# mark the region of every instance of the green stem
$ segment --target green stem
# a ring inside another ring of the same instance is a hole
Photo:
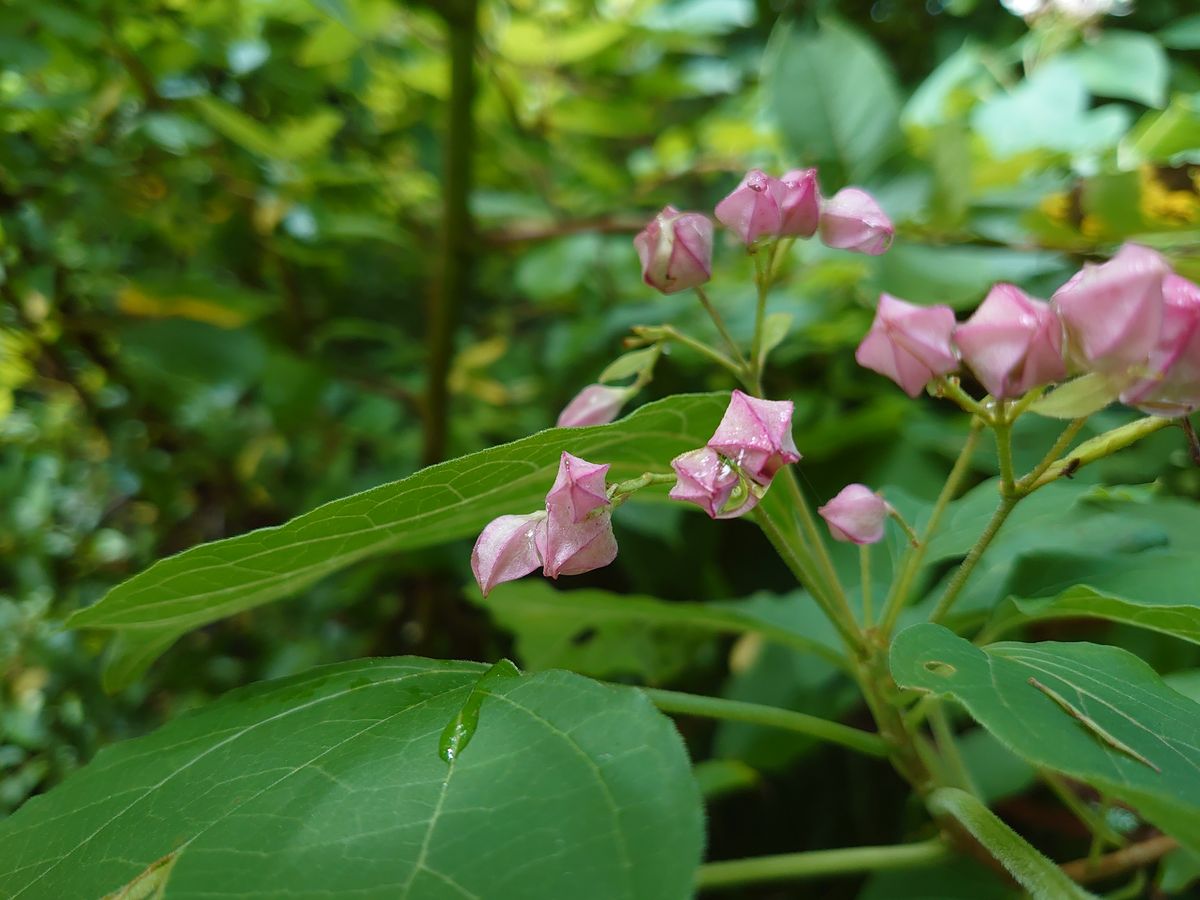
[[[873,625],[873,605],[870,560],[871,545],[863,543],[860,547],[860,571],[862,614],[863,629],[870,629]]]
[[[942,761],[959,787],[978,797],[979,792],[961,753],[943,703],[938,701],[929,709],[929,721]]]
[[[783,561],[836,628],[847,645],[857,652],[862,652],[864,645],[862,636],[846,605],[843,611],[828,595],[824,585],[819,578],[814,563],[806,548],[788,539],[781,528],[760,506],[754,510],[756,521]]]
[[[664,712],[755,724],[793,732],[843,746],[869,756],[885,759],[888,754],[887,746],[877,734],[806,714],[770,706],[653,688],[641,688],[658,708]]]
[[[906,555],[900,577],[894,583],[886,602],[881,627],[882,634],[886,637],[894,629],[896,621],[907,602],[907,596],[913,581],[922,564],[931,539],[938,529],[949,503],[956,495],[962,482],[970,468],[971,460],[984,424],[982,418],[974,417],[962,449],[936,501],[922,538]]]
[[[677,479],[674,473],[653,473],[647,472],[638,477],[614,484],[609,487],[609,499],[615,504],[620,504],[635,492],[651,485],[664,484],[674,484]]]
[[[1003,497],[987,526],[956,571],[931,616],[930,622],[938,622],[947,614],[955,602],[980,559],[1021,497],[1018,493]]]
[[[1065,806],[1092,832],[1093,840],[1088,860],[1096,860],[1102,854],[1105,841],[1117,847],[1123,846],[1128,842],[1109,826],[1104,813],[1108,803],[1099,811],[1091,809],[1070,787],[1062,777],[1049,770],[1039,770],[1039,776]]]
[[[798,515],[803,533],[802,537],[810,544],[816,562],[819,566],[826,583],[831,602],[840,607],[847,621],[854,622],[854,617],[844,590],[828,551],[823,531],[818,526],[811,508],[800,486],[793,468],[789,466],[783,472],[785,483],[793,500],[795,510]]]
[[[935,382],[937,396],[947,397],[953,400],[965,411],[988,421],[992,418],[991,414],[981,403],[970,396],[961,386],[956,378],[948,377],[942,377]]]
[[[1073,419],[1059,436],[1040,462],[1028,473],[1017,482],[1017,489],[1023,493],[1028,493],[1031,484],[1037,481],[1067,448],[1087,422],[1087,417]]]
[[[761,352],[766,306],[772,279],[771,268],[771,260],[765,258],[764,251],[760,248],[753,256],[756,273],[755,281],[757,290],[757,298],[754,329],[750,358],[754,367],[753,371],[756,378],[761,377],[762,365]]]
[[[659,341],[668,340],[690,348],[728,371],[739,379],[743,378],[744,372],[736,362],[713,348],[707,344],[679,331],[672,326],[636,326],[633,330],[636,335],[649,341]]]
[[[1007,422],[1002,423],[998,422],[993,426],[1001,483],[1001,491],[1003,495],[1008,496],[1016,493],[1016,480],[1012,454],[1012,425]]]
[[[899,511],[889,506],[888,515],[896,521],[905,533],[909,541],[909,546],[915,548],[920,544],[921,540],[915,530],[900,513]]]
[[[694,289],[700,301],[726,345],[731,355],[737,362],[743,372],[750,372],[750,367],[742,353],[740,348],[728,330],[722,318],[713,305],[703,287],[698,286]]]
[[[924,842],[906,845],[874,846],[815,851],[708,863],[701,866],[696,879],[699,890],[716,889],[742,885],[879,871],[919,868],[931,866],[950,858],[952,852],[939,838]]]

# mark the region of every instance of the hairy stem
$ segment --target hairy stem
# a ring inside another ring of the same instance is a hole
[[[660,326],[637,326],[633,328],[634,334],[645,341],[671,341],[686,346],[725,369],[739,379],[743,379],[744,373],[738,363],[703,342],[677,330],[672,326],[662,325]]]
[[[742,885],[879,871],[916,868],[934,865],[950,857],[951,852],[941,840],[935,839],[921,843],[905,845],[875,846],[815,851],[709,863],[701,866],[697,878],[698,889],[709,890]]]
[[[878,735],[836,722],[789,710],[759,704],[728,700],[661,689],[641,688],[659,709],[665,712],[756,724],[793,732],[843,746],[869,756],[883,758],[888,754],[888,747]]]

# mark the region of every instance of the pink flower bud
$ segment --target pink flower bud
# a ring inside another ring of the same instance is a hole
[[[955,329],[953,339],[962,353],[963,360],[993,397],[1005,399],[1020,396],[1032,388],[1064,379],[1067,373],[1062,351],[1062,326],[1049,304],[1031,297],[1012,284],[996,284],[970,319]]]
[[[479,535],[471,555],[472,572],[485,598],[497,584],[521,578],[538,568],[541,564],[538,546],[544,536],[547,515],[543,510],[527,515],[505,515],[492,520]]]
[[[958,367],[958,361],[950,342],[955,326],[954,312],[945,305],[923,307],[912,304],[884,293],[880,297],[876,315],[870,330],[856,350],[856,359],[859,364],[890,378],[912,397],[917,397],[930,380],[953,371]]]
[[[645,283],[668,295],[701,285],[709,280],[711,271],[713,225],[707,217],[699,213],[683,213],[668,205],[633,240],[640,259]]]
[[[819,227],[821,240],[828,246],[873,255],[883,254],[890,246],[894,235],[893,224],[870,194],[860,189],[851,187],[840,190],[831,199],[821,201]]]
[[[1188,414],[1200,408],[1200,287],[1182,276],[1172,273],[1164,279],[1164,307],[1163,324],[1156,347],[1151,353],[1145,368],[1147,375],[1121,394],[1121,401],[1152,414],[1174,417]]]
[[[791,432],[793,405],[792,401],[771,401],[751,397],[738,390],[734,390],[723,418],[707,445],[730,460],[758,484],[767,486],[782,466],[799,461],[801,457],[795,445]]]
[[[1142,364],[1154,349],[1161,331],[1163,314],[1163,281],[1170,270],[1163,258],[1153,250],[1127,242],[1109,262],[1098,265],[1086,265],[1055,293],[1051,301],[1063,322],[1071,356],[1088,370],[1123,376],[1132,367]]]
[[[784,197],[785,188],[782,182],[767,175],[762,170],[754,169],[749,171],[735,190],[717,204],[715,211],[718,220],[737,235],[748,246],[762,236],[775,236],[779,234],[781,225],[781,213],[780,204]]]
[[[828,503],[818,508],[818,513],[825,519],[834,540],[864,545],[877,543],[883,538],[885,522],[892,508],[879,494],[862,484],[850,484],[845,487]]]
[[[611,524],[611,509],[607,495],[605,476],[611,466],[594,464],[563,451],[557,477],[546,498],[547,518],[545,528],[539,532],[537,548],[542,558],[544,574],[549,578],[578,574],[608,565],[616,557],[617,547]]]
[[[810,238],[816,231],[819,223],[821,199],[817,182],[817,169],[792,170],[779,179],[784,189],[780,203],[781,219],[780,235]]]
[[[564,407],[557,420],[556,427],[576,427],[607,424],[616,418],[629,395],[628,389],[592,383],[583,389]]]
[[[668,494],[671,499],[695,503],[705,510],[714,519],[734,518],[749,512],[758,502],[758,496],[743,480],[735,468],[709,446],[678,455],[671,463],[677,477],[677,483]]]
[[[542,557],[544,576],[555,579],[560,576],[581,574],[610,564],[617,555],[617,546],[611,523],[611,509],[606,509],[575,524],[550,514],[545,527],[537,533],[537,548]]]
[[[560,458],[560,465],[556,479],[546,497],[546,508],[552,519],[578,524],[586,519],[595,509],[609,504],[605,477],[611,465],[593,464],[564,451]]]

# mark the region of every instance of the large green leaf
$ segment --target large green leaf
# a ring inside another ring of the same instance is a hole
[[[95,761],[45,797],[35,798],[0,826],[0,896],[30,900],[106,896],[141,878],[127,896],[148,896],[156,885],[167,899],[224,896],[467,898],[689,898],[703,842],[700,800],[682,743],[671,724],[637,690],[605,686],[566,672],[491,679],[475,691],[483,696],[473,740],[448,764],[439,753],[439,737],[472,693],[486,667],[476,664],[403,658],[352,662],[241,690],[150,735],[106,749]]]
[[[1164,105],[1169,78],[1168,60],[1161,43],[1152,36],[1135,32],[1106,29],[1099,37],[1080,46],[1065,57],[1077,70],[1092,93],[1101,96],[1132,100],[1153,107]]]
[[[69,622],[74,626],[180,632],[288,595],[339,569],[376,554],[424,547],[472,535],[496,515],[536,510],[553,481],[561,452],[567,450],[594,461],[612,464],[611,478],[631,477],[648,470],[665,471],[672,456],[703,444],[717,424],[728,399],[722,394],[677,396],[645,406],[627,418],[607,426],[548,430],[518,441],[427,468],[407,478],[329,503],[280,526],[196,547],[158,563],[109,592],[100,602],[75,614]]]
[[[827,20],[815,31],[790,24],[781,25],[772,36],[764,71],[770,105],[785,139],[800,160],[810,163],[832,163],[844,179],[861,180],[871,175],[894,148],[899,138],[900,95],[886,59],[868,39],[840,23]]]
[[[1121,557],[1081,555],[1077,553],[1038,553],[1022,558],[1015,567],[1008,589],[1019,619],[1047,619],[1091,617],[1134,625],[1172,635],[1200,644],[1200,560],[1194,554],[1148,551]]]
[[[1034,764],[1088,783],[1139,810],[1143,816],[1193,849],[1200,848],[1200,706],[1164,684],[1161,678],[1138,658],[1119,648],[1085,643],[998,643],[981,649],[940,626],[922,623],[898,634],[891,651],[891,672],[900,686],[954,698],[1012,751]]]

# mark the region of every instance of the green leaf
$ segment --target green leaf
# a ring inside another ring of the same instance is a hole
[[[1169,74],[1167,57],[1161,44],[1152,35],[1106,28],[1099,37],[1060,58],[1070,63],[1079,73],[1088,89],[1095,95],[1131,100],[1153,107],[1162,107],[1165,103]]]
[[[1054,59],[1037,68],[1032,75],[1010,91],[996,94],[975,108],[971,114],[971,123],[997,157],[1006,158],[1027,151],[1043,149],[1068,153],[1089,153],[1106,149],[1116,144],[1128,128],[1128,114],[1123,108],[1111,105],[1094,110],[1090,109],[1087,85],[1078,69],[1065,60]],[[1022,127],[1014,128],[1013,122],[1020,122]]]
[[[351,662],[240,690],[149,735],[103,750],[95,761],[45,796],[36,798],[0,825],[0,896],[38,898],[100,897],[166,873],[166,897],[187,898],[225,894],[311,898],[342,896],[588,898],[599,900],[690,897],[703,842],[700,800],[682,743],[672,725],[635,689],[605,686],[564,671],[495,679],[485,687],[474,740],[450,765],[438,756],[439,735],[480,681],[484,665],[404,658]]]
[[[607,366],[600,375],[598,379],[599,383],[609,383],[640,375],[647,370],[653,368],[661,354],[661,345],[655,345],[621,355]]]
[[[1063,419],[1072,419],[1084,417],[1097,412],[1116,400],[1120,392],[1120,388],[1114,385],[1111,380],[1101,373],[1090,373],[1078,377],[1056,388],[1031,405],[1029,410],[1045,417]]]
[[[611,479],[628,479],[648,470],[664,472],[675,455],[705,443],[718,423],[728,400],[724,394],[682,395],[647,405],[617,423],[596,427],[548,430],[518,441],[427,468],[407,478],[324,505],[285,524],[190,549],[158,563],[109,592],[101,601],[74,614],[69,622],[73,627],[128,628],[178,633],[291,594],[325,576],[370,556],[426,547],[473,535],[495,516],[533,510],[542,506],[564,449],[594,461],[612,463]]]
[[[264,125],[255,120],[236,107],[210,96],[195,97],[191,102],[204,120],[212,127],[232,142],[253,153],[269,158],[274,158],[280,155],[281,147],[272,132]]]
[[[708,635],[756,633],[773,642],[836,661],[836,653],[801,630],[771,616],[772,601],[762,600],[719,603],[669,602],[645,596],[618,594],[592,589],[558,591],[543,579],[531,578],[498,586],[484,599],[473,585],[466,594],[471,601],[485,608],[500,626],[516,635],[515,651],[522,664],[531,669],[566,668],[596,677],[639,675],[653,683],[663,683],[683,670],[693,659],[697,643]],[[790,596],[785,600],[775,599],[774,607],[813,602],[801,596]]]
[[[797,157],[807,163],[834,163],[842,179],[856,181],[869,177],[890,154],[899,140],[900,96],[888,62],[871,41],[847,26],[827,19],[814,31],[787,22],[773,32],[766,56],[764,78],[769,104],[785,139]]]
[[[626,24],[610,21],[585,21],[569,27],[556,27],[532,18],[521,18],[510,21],[498,37],[499,52],[507,61],[523,66],[557,66],[578,63],[603,51],[628,35],[629,29]]]
[[[1200,49],[1200,14],[1194,14],[1176,20],[1158,32],[1157,36],[1163,45],[1172,49],[1189,50]]]
[[[930,795],[928,804],[933,813],[952,817],[985,847],[1029,893],[1034,900],[1085,900],[1094,896],[1075,883],[1053,862],[1042,854],[974,797],[964,791],[954,788],[940,788]]]
[[[1174,97],[1166,110],[1147,113],[1121,142],[1120,155],[1129,164],[1145,161],[1158,162],[1167,161],[1180,154],[1193,155],[1200,144],[1200,95]]]
[[[973,900],[1016,900],[1021,895],[1017,889],[1006,884],[989,869],[969,858],[957,856],[939,865],[920,869],[879,872],[869,877],[857,900],[962,900],[967,897]]]
[[[1139,554],[1100,557],[1068,553],[1033,554],[1021,559],[1015,567],[1009,587],[1013,603],[1021,618],[1031,620],[1090,617],[1128,624],[1167,634],[1195,643],[1200,643],[1200,559],[1195,554],[1149,551]]]
[[[956,309],[967,309],[976,305],[996,281],[1022,283],[1038,276],[1067,274],[1062,258],[1056,253],[980,247],[933,247],[924,245],[899,243],[879,259],[876,272],[877,289],[922,304],[945,303]]]
[[[791,313],[776,312],[766,316],[763,322],[761,353],[761,359],[766,360],[772,351],[776,348],[786,339],[794,321],[794,317]]]
[[[891,649],[891,670],[899,686],[949,697],[963,704],[970,714],[1011,750],[1029,762],[1085,782],[1140,811],[1141,815],[1194,850],[1200,846],[1200,706],[1167,686],[1152,669],[1134,655],[1118,648],[1086,643],[997,643],[981,649],[939,625],[921,624],[902,631]]]

